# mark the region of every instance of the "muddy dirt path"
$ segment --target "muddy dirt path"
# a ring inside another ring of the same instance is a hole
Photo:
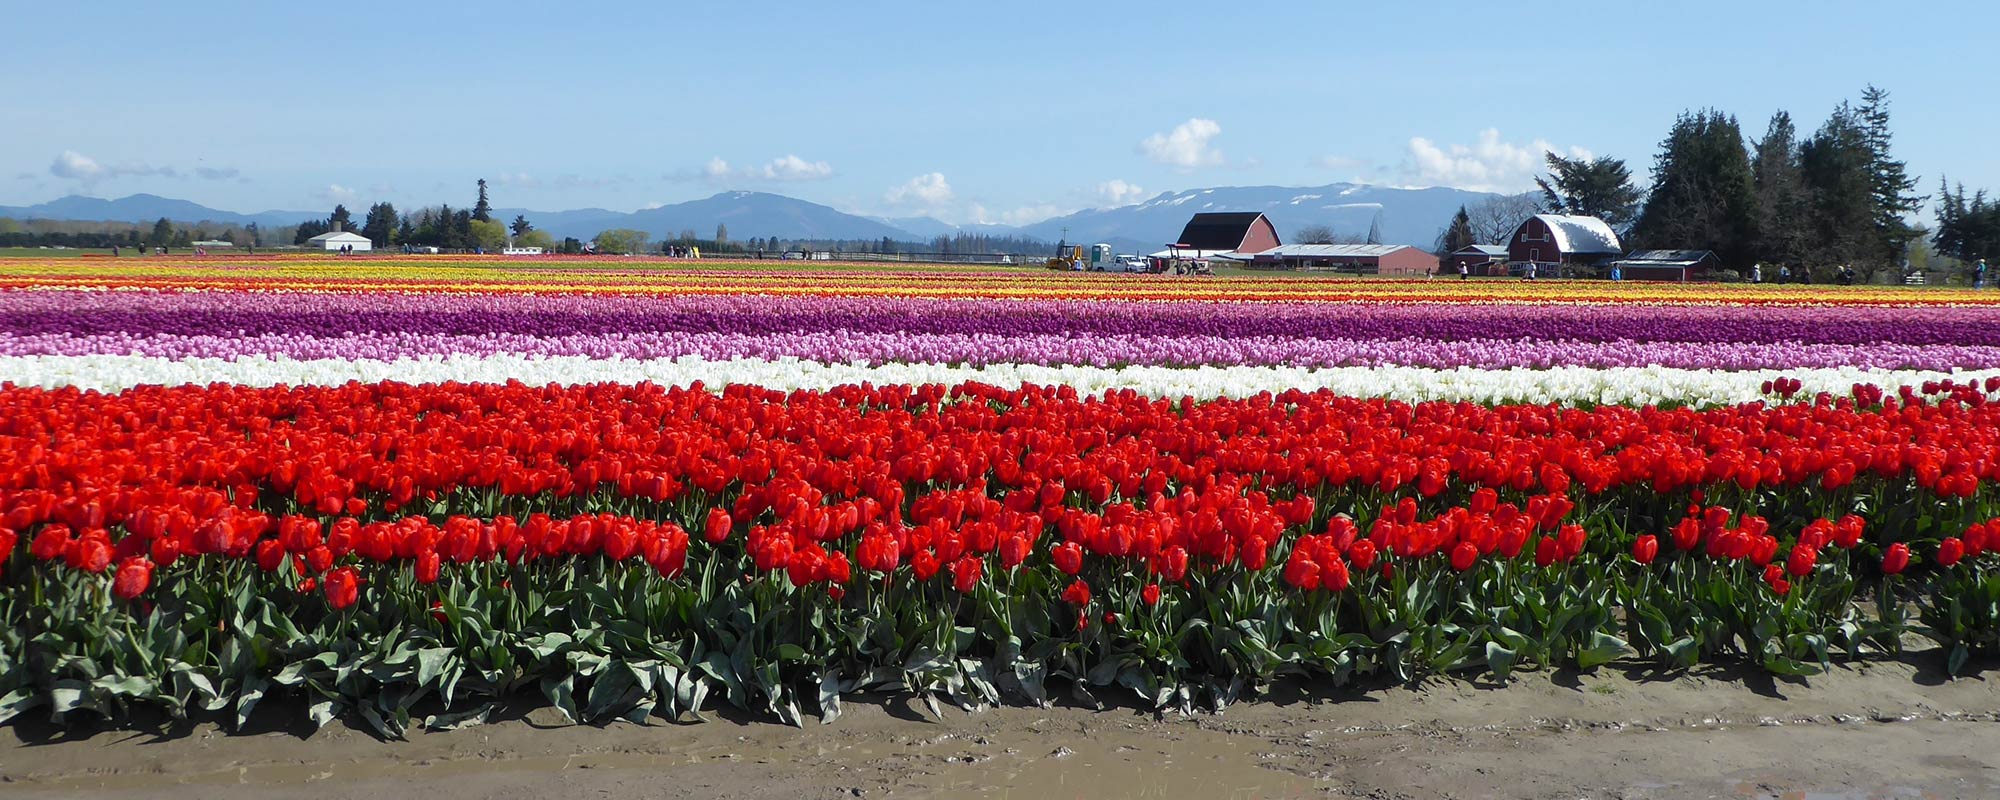
[[[33,722],[0,730],[0,795],[11,797],[214,798],[419,796],[431,800],[501,796],[730,798],[975,797],[1057,799],[1326,797],[1333,798],[2000,798],[2000,671],[1951,682],[1910,664],[1893,662],[1846,668],[1801,684],[1723,672],[1658,680],[1641,672],[1525,675],[1505,689],[1453,680],[1352,692],[1286,684],[1270,697],[1217,714],[1160,716],[1131,708],[999,708],[971,714],[947,708],[939,720],[907,698],[851,700],[837,723],[797,729],[738,715],[693,725],[567,726],[548,708],[457,732],[413,733],[409,742],[384,742],[337,722],[310,738],[293,729],[227,735],[208,723],[161,731],[57,732]],[[276,722],[298,710],[276,707],[258,714]]]

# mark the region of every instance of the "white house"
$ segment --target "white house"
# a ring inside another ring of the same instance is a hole
[[[335,231],[312,237],[304,245],[307,250],[339,251],[344,247],[356,252],[364,252],[372,249],[372,242],[368,238],[352,232],[344,231]]]

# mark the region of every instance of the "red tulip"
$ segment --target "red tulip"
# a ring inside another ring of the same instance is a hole
[[[1453,569],[1460,572],[1468,571],[1477,560],[1479,555],[1478,548],[1469,542],[1461,542],[1451,550],[1450,562]]]
[[[724,509],[717,507],[710,510],[707,516],[703,530],[703,539],[712,544],[718,544],[728,539],[733,526],[733,521],[730,514]]]
[[[255,559],[259,568],[267,573],[277,570],[282,565],[286,555],[282,543],[274,539],[266,539],[258,543],[255,548]]]
[[[419,584],[428,585],[434,584],[438,580],[441,568],[441,558],[435,551],[426,550],[416,553],[414,569],[415,577]]]
[[[4,566],[18,544],[18,535],[11,529],[0,527],[0,566]]]
[[[1940,542],[1936,559],[1939,566],[1948,568],[1953,566],[1961,560],[1965,553],[1964,541],[1956,537],[1949,537]]]
[[[1909,564],[1910,554],[1908,546],[1904,543],[1898,542],[1889,546],[1883,555],[1882,570],[1885,575],[1897,575],[1904,571]]]
[[[1080,579],[1072,582],[1063,592],[1061,596],[1064,602],[1076,607],[1081,608],[1089,604],[1092,596],[1088,585]]]
[[[1349,547],[1347,557],[1356,569],[1365,570],[1372,568],[1375,563],[1377,555],[1377,549],[1373,541],[1367,540],[1357,540]]]
[[[1149,607],[1157,605],[1161,596],[1161,590],[1159,584],[1147,584],[1141,591],[1141,599],[1143,604]]]
[[[1075,576],[1080,572],[1083,554],[1082,547],[1075,542],[1071,541],[1060,544],[1052,549],[1051,558],[1057,569],[1067,575]]]
[[[1793,577],[1802,577],[1812,572],[1816,564],[1818,551],[1802,543],[1794,546],[1789,555],[1786,564],[1786,572]]]
[[[975,556],[966,556],[953,563],[952,568],[954,589],[960,593],[967,594],[971,593],[978,585],[982,576],[984,560]]]
[[[1659,543],[1657,537],[1651,534],[1640,535],[1635,539],[1632,552],[1633,559],[1643,565],[1652,563],[1657,555]]]
[[[330,607],[335,610],[343,610],[352,606],[357,602],[360,582],[356,571],[351,567],[341,567],[326,574],[324,584],[324,592]]]
[[[152,562],[144,557],[134,556],[121,561],[113,579],[113,594],[122,600],[132,600],[145,592],[150,585],[154,566]]]
[[[1547,567],[1559,560],[1560,548],[1555,539],[1544,536],[1538,542],[1535,552],[1535,561],[1538,566]]]

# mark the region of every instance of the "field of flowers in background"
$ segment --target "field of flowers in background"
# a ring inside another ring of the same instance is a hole
[[[964,706],[1120,692],[1164,708],[1223,707],[1289,675],[1344,681],[1641,661],[1672,669],[1725,660],[1797,676],[1929,638],[1953,673],[2000,646],[2000,295],[1937,289],[1101,276],[1018,270],[428,258],[0,261],[0,721],[36,708],[62,720],[141,707],[248,715],[268,693],[302,695],[316,723],[349,713],[387,734],[483,721],[500,696],[538,692],[574,720],[679,718],[719,704],[832,720],[844,693],[889,688]]]

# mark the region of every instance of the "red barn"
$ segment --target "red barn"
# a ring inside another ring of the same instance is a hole
[[[1250,254],[1262,252],[1281,245],[1275,226],[1260,212],[1209,212],[1195,214],[1186,225],[1175,244],[1175,248],[1181,250]]]
[[[1595,217],[1549,214],[1538,214],[1524,221],[1511,236],[1507,247],[1509,264],[1535,264],[1542,268],[1565,265],[1596,267],[1622,255],[1622,246],[1616,233],[1603,221]]]
[[[1470,275],[1480,275],[1505,274],[1509,253],[1507,246],[1474,244],[1449,254],[1448,273],[1456,274],[1459,267],[1464,266]]]

